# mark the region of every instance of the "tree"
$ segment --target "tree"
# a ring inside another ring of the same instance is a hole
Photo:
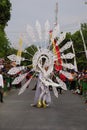
[[[86,67],[87,65],[87,60],[85,55],[83,43],[81,35],[80,30],[76,31],[74,34],[70,35],[69,34],[68,32],[66,38],[67,39],[69,40],[69,37],[73,42],[73,44],[75,51],[77,64],[79,71],[82,67],[82,69]],[[81,28],[84,38],[86,46],[87,48],[87,23],[83,23],[82,25],[81,23]]]
[[[0,0],[0,28],[4,29],[7,24],[7,23],[10,19],[11,14],[10,13],[11,8],[11,4],[9,0]]]
[[[60,43],[60,48],[69,41],[72,40],[73,42],[74,49],[75,51],[76,58],[78,69],[79,70],[80,70],[87,67],[87,60],[85,55],[83,43],[81,35],[80,30],[76,31],[76,32],[72,34],[69,32],[66,34],[66,38],[65,39],[62,43],[61,45]],[[84,39],[86,46],[87,48],[87,23],[83,23],[82,25],[81,23],[81,28]],[[72,49],[70,48],[66,50],[65,49],[64,53],[72,52]]]
[[[26,51],[22,53],[22,56],[26,59],[25,62],[22,62],[23,65],[32,65],[32,59],[34,55],[38,49],[37,50],[37,46],[33,45],[30,46],[25,49]]]
[[[8,41],[6,37],[4,32],[0,30],[0,58],[5,57],[7,54],[8,50],[10,47],[8,43]]]
[[[5,59],[8,54],[10,50],[10,43],[6,35],[5,30],[6,25],[7,27],[7,23],[10,19],[11,15],[10,13],[11,9],[11,4],[9,0],[0,0],[0,58],[4,57]]]

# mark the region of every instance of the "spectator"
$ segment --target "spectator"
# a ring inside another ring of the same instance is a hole
[[[3,77],[1,73],[1,70],[0,72],[0,102],[3,103],[3,90],[4,86]]]

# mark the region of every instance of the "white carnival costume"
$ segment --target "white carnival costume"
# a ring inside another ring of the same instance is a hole
[[[69,72],[68,73],[66,68],[71,69],[75,69],[75,66],[70,63],[64,63],[64,60],[67,59],[73,59],[75,55],[75,54],[72,53],[64,54],[64,51],[71,47],[73,43],[70,41],[68,42],[59,49],[59,45],[65,38],[66,34],[64,33],[60,34],[59,38],[58,36],[58,41],[56,41],[57,34],[58,32],[57,27],[54,28],[52,32],[52,36],[50,38],[50,44],[49,41],[49,32],[50,28],[48,20],[45,24],[45,35],[44,33],[45,39],[45,43],[42,45],[45,45],[45,49],[43,46],[38,47],[37,42],[39,43],[43,43],[42,38],[42,32],[40,24],[37,20],[36,22],[36,27],[38,35],[40,41],[36,41],[32,26],[27,26],[27,31],[31,37],[32,41],[33,39],[33,44],[36,42],[37,50],[33,50],[35,49],[31,47],[33,46],[30,46],[33,51],[34,51],[34,55],[32,55],[32,69],[35,73],[39,73],[39,77],[38,81],[37,88],[34,101],[34,104],[38,106],[36,107],[41,107],[42,105],[45,107],[46,107],[46,103],[50,103],[51,101],[50,93],[49,90],[49,86],[52,86],[53,91],[55,96],[58,98],[58,92],[56,88],[56,87],[60,87],[65,90],[67,90],[66,84],[58,77],[56,77],[56,79],[58,83],[53,82],[50,78],[49,79],[51,73],[52,73],[54,68],[56,68],[57,71],[62,71],[60,72],[68,78],[72,78],[71,74]],[[26,66],[21,66],[19,65],[18,67],[16,66],[10,69],[8,73],[8,74],[13,75],[14,75],[21,71],[26,69],[28,67]],[[30,71],[26,73],[24,73],[15,78],[12,84],[17,84],[21,82],[26,76],[26,75],[30,73]],[[24,92],[29,84],[30,84],[31,80],[35,74],[27,81],[25,81],[25,83],[21,88],[19,92],[19,95]],[[17,59],[19,58],[19,60],[20,61],[29,60],[24,58],[23,58],[19,56],[19,57],[13,55],[11,55],[7,57],[12,61],[18,61]],[[16,63],[20,63],[21,62],[16,62]],[[43,64],[43,60],[44,58],[44,62]],[[28,53],[29,54],[31,55],[32,54]],[[48,42],[48,46],[47,44]],[[47,71],[46,69],[47,67]],[[37,39],[37,36],[36,37]]]
[[[38,107],[42,107],[42,104],[44,108],[45,107],[49,104],[51,103],[51,97],[49,89],[49,87],[44,84],[41,80],[43,78],[43,74],[41,73],[40,72],[38,79],[37,88],[36,89],[34,101],[34,105],[37,105]]]
[[[51,80],[51,86],[53,82],[52,80],[48,78],[51,73],[53,70],[54,58],[52,58],[53,56],[53,54],[46,49],[42,49],[37,52],[36,53],[33,58],[33,67],[35,71],[39,72],[38,82],[37,85],[36,92],[35,96],[34,105],[37,105],[37,107],[43,107],[41,106],[46,107],[50,102],[51,104],[51,98],[49,88],[50,83],[49,85],[49,80]],[[56,86],[60,86],[58,84],[54,83]]]

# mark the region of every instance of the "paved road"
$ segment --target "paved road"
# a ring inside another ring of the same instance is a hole
[[[31,103],[33,103],[34,95],[35,91],[32,91],[32,87],[34,82],[32,82],[30,88],[27,88],[27,89],[24,93],[19,96],[17,95],[19,90],[12,90],[8,95],[4,97],[4,102],[2,105],[0,102],[0,130],[87,130],[87,106],[84,102],[81,96],[75,95],[73,94],[69,91],[64,92],[61,96],[60,94],[58,99],[57,100],[54,96],[52,91],[51,94],[52,98],[52,102],[51,106],[45,109],[43,108],[35,108],[30,106]]]

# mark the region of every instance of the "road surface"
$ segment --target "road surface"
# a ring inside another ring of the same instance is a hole
[[[87,104],[84,104],[84,101],[82,97],[83,96],[72,94],[72,92],[68,90],[69,91],[63,91],[63,94],[59,94],[59,98],[58,99],[54,96],[52,90],[51,92],[52,102],[50,107],[46,108],[39,108],[31,107],[30,104],[33,103],[34,95],[35,91],[32,91],[32,89],[34,85],[34,81],[33,81],[30,86],[30,87],[26,89],[26,91],[22,94],[18,96],[19,89],[12,89],[4,98],[4,103],[0,103],[0,130],[87,130]]]

